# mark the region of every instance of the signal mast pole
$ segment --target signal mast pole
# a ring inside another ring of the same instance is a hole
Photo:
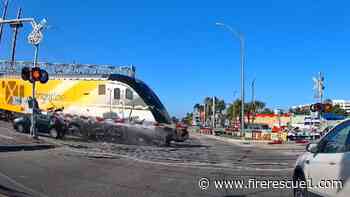
[[[2,17],[0,20],[0,25],[6,24],[10,24],[12,26],[20,26],[24,23],[31,23],[33,29],[31,33],[29,34],[28,38],[28,42],[34,46],[35,48],[35,53],[34,58],[33,65],[32,69],[39,66],[37,65],[38,55],[39,45],[43,38],[43,35],[41,31],[46,27],[46,23],[47,23],[46,19],[44,19],[39,23],[38,23],[32,18],[21,18],[17,17],[17,19],[4,20]],[[36,106],[35,91],[35,80],[31,80],[32,82],[32,100],[33,98],[32,105],[32,111],[31,120],[32,122],[30,132],[33,138],[38,138],[35,131],[35,125],[36,127],[35,120],[35,116],[36,110],[34,109],[38,106]],[[32,74],[30,77],[32,78]]]
[[[32,96],[33,100],[32,102],[32,106],[31,125],[30,132],[33,138],[37,139],[38,137],[36,133],[36,109],[34,109],[38,106],[36,106],[35,89],[35,80],[32,79]],[[39,44],[36,44],[35,46],[34,44],[35,50],[33,65],[33,68],[38,66],[37,64],[38,58]]]

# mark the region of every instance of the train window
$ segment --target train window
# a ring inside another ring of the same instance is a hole
[[[114,99],[118,99],[119,101],[120,97],[120,89],[118,88],[114,88]]]
[[[133,100],[133,94],[132,90],[128,89],[126,89],[126,91],[125,95],[126,99],[131,100]]]
[[[106,86],[104,85],[99,85],[98,88],[98,94],[101,95],[105,95],[106,93]]]

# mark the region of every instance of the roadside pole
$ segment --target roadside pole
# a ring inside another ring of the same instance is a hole
[[[204,101],[204,111],[203,120],[204,118],[203,125],[205,128],[206,124],[206,104]]]
[[[31,122],[32,122],[30,130],[31,134],[33,138],[38,139],[38,137],[36,131],[36,112],[35,107],[36,109],[35,100],[36,102],[35,91],[35,87],[36,83],[35,80],[32,80],[32,94],[33,102],[32,109]],[[34,59],[33,64],[33,68],[38,67],[37,61],[38,63],[38,58],[39,44],[35,44],[37,45],[34,45],[35,49]]]
[[[213,104],[212,109],[213,113],[212,120],[212,127],[214,131],[215,127],[215,97],[214,95],[212,102],[213,102],[212,106]]]
[[[253,79],[251,86],[252,90],[252,122],[254,125],[255,116],[256,112],[255,103],[255,83],[256,79],[254,77],[254,81]]]
[[[223,23],[218,23],[217,21],[216,25],[219,26],[221,26],[228,30],[229,31],[236,37],[239,39],[240,43],[240,61],[241,71],[240,75],[241,79],[241,124],[240,122],[241,130],[241,137],[244,141],[245,137],[245,128],[244,124],[245,124],[244,114],[245,92],[244,88],[245,86],[245,76],[244,72],[245,60],[245,39],[243,33],[240,32],[234,29],[230,26]]]
[[[11,61],[11,65],[12,69],[16,70],[15,69],[15,58],[16,48],[17,38],[19,30],[23,25],[22,23],[18,23],[20,24],[15,24],[10,26],[13,27],[14,31],[13,31],[12,48]],[[20,19],[21,18],[22,10],[20,7],[17,14],[17,19]]]
[[[2,20],[5,20],[7,14],[8,6],[8,0],[6,0],[4,4],[4,10],[2,16]],[[0,26],[0,43],[1,43],[3,31],[3,23],[1,23]]]

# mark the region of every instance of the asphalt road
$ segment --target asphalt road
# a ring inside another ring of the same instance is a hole
[[[0,195],[2,191],[2,187],[24,192],[33,196],[71,197],[82,196],[114,196],[157,196],[161,197],[172,196],[291,196],[293,192],[289,189],[255,188],[238,188],[216,189],[214,180],[244,180],[245,187],[250,179],[255,179],[260,181],[273,180],[290,180],[294,163],[298,155],[303,151],[303,147],[295,145],[253,145],[231,144],[192,133],[191,139],[185,143],[174,144],[170,147],[133,146],[102,143],[62,142],[62,147],[46,150],[0,153]],[[208,186],[205,190],[201,189],[198,184],[200,179],[203,187]]]

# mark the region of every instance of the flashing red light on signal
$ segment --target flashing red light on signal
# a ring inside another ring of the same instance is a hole
[[[32,68],[32,72],[31,73],[33,82],[34,81],[40,81],[41,75],[42,77],[41,73],[41,69],[39,67],[36,67]]]

